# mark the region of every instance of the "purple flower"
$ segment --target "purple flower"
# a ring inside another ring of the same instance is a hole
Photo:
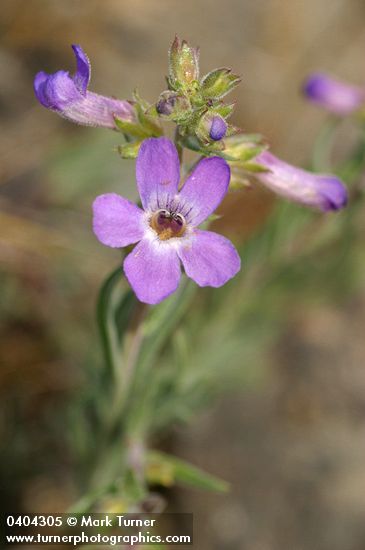
[[[226,135],[227,129],[227,124],[223,117],[217,115],[212,118],[210,130],[209,134],[211,139],[215,141],[219,141],[220,140]]]
[[[96,94],[87,90],[90,79],[90,61],[80,46],[73,45],[77,66],[76,73],[72,76],[66,71],[61,70],[49,75],[42,71],[37,74],[34,80],[34,91],[39,102],[45,107],[56,112],[68,120],[84,125],[111,128],[116,129],[114,117],[133,122],[134,118],[134,109],[128,101],[114,99]]]
[[[198,163],[179,192],[180,166],[176,148],[170,140],[163,138],[148,138],[142,144],[137,158],[136,175],[138,188],[144,210],[119,195],[111,193],[97,197],[93,205],[93,230],[100,242],[111,247],[124,247],[138,242],[137,247],[124,259],[124,272],[139,300],[149,304],[156,304],[178,289],[181,274],[180,260],[187,275],[200,286],[218,287],[224,284],[240,270],[240,258],[229,240],[213,232],[196,229],[218,206],[227,192],[230,178],[230,166],[220,157],[205,158]]]
[[[304,92],[309,99],[336,115],[343,116],[347,115],[359,109],[365,102],[365,88],[357,87],[335,79],[325,74],[318,73],[311,75],[304,85]]]
[[[293,201],[301,203],[318,209],[324,212],[343,208],[347,202],[347,191],[340,179],[332,175],[317,175],[295,167],[279,159],[269,152],[265,151],[256,156],[255,161],[268,170],[264,172],[260,172],[256,174],[257,179],[275,192]]]

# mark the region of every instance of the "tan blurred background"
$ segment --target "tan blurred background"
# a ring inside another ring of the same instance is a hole
[[[168,46],[176,33],[201,48],[201,71],[228,65],[244,79],[235,96],[238,104],[234,121],[248,132],[261,132],[271,142],[274,152],[294,163],[305,163],[309,158],[312,144],[326,115],[304,101],[299,90],[306,75],[313,70],[325,70],[358,84],[365,82],[365,5],[363,0],[132,0],[3,0],[1,4],[0,95],[0,171],[1,351],[0,394],[2,406],[1,439],[4,444],[1,462],[2,507],[27,511],[60,509],[72,500],[74,491],[64,434],[55,437],[52,420],[61,414],[70,391],[83,387],[91,337],[96,338],[92,316],[97,286],[119,256],[99,246],[90,231],[90,206],[95,194],[111,190],[133,194],[134,163],[121,161],[113,150],[119,139],[113,132],[77,127],[42,108],[33,97],[32,80],[38,70],[75,69],[70,43],[80,43],[92,62],[91,90],[128,99],[135,87],[152,103],[164,88]],[[179,430],[173,438],[174,452],[232,482],[233,492],[224,498],[183,491],[175,493],[174,500],[181,511],[194,511],[198,549],[291,550],[365,550],[365,345],[364,341],[365,285],[346,304],[294,303],[283,320],[281,335],[265,353],[264,379],[221,401],[186,430]],[[274,198],[258,189],[226,199],[224,223],[237,242],[242,242],[270,211]],[[240,222],[228,223],[233,211]]]

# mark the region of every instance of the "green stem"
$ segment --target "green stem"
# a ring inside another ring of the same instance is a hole
[[[179,126],[176,126],[174,137],[174,143],[176,147],[178,154],[180,165],[182,164],[183,158],[183,148],[181,144],[181,137],[179,129]]]

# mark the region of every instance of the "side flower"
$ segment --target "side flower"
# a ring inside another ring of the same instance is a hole
[[[327,110],[339,116],[345,116],[357,111],[365,104],[365,88],[348,84],[348,83],[338,80],[322,73],[318,73],[310,76],[304,84],[304,92],[308,99]]]
[[[34,91],[39,102],[45,107],[57,113],[70,121],[83,125],[116,129],[115,117],[130,122],[135,122],[135,115],[133,105],[127,101],[110,98],[88,91],[91,69],[88,57],[79,45],[72,46],[76,59],[77,69],[73,76],[62,70],[50,75],[42,71],[37,74],[34,80]]]
[[[192,278],[199,286],[221,287],[240,270],[240,257],[230,241],[218,234],[197,228],[218,206],[227,192],[230,178],[230,169],[225,160],[218,157],[205,158],[198,163],[179,192],[180,166],[176,148],[170,140],[163,138],[147,138],[141,145],[136,164],[136,178],[143,209],[119,195],[112,193],[102,195],[96,198],[93,205],[93,229],[98,240],[105,245],[118,248],[138,243],[134,249],[124,260],[124,272],[139,300],[149,304],[156,304],[178,289],[181,274],[181,262],[188,277]]]
[[[324,212],[336,210],[343,208],[347,203],[347,191],[341,180],[335,176],[329,175],[315,174],[293,166],[279,159],[269,152],[265,151],[255,157],[255,161],[266,170],[259,172],[254,175],[260,182],[276,193],[288,199],[320,210]]]

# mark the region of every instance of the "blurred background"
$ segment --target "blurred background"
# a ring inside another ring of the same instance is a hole
[[[90,90],[129,99],[135,87],[152,103],[166,86],[167,50],[176,33],[201,49],[201,71],[227,65],[244,78],[235,95],[237,106],[234,122],[248,132],[260,132],[268,139],[275,153],[292,163],[306,165],[326,114],[306,102],[301,94],[302,81],[310,71],[325,70],[360,85],[365,82],[365,5],[363,0],[224,0],[175,1],[159,0],[2,0],[0,20],[1,39],[0,60],[0,165],[1,367],[0,372],[1,506],[8,512],[63,511],[77,496],[74,481],[74,464],[67,431],[68,402],[86,386],[89,366],[101,360],[94,320],[97,287],[119,259],[118,252],[100,246],[91,232],[91,202],[98,193],[114,191],[134,197],[134,161],[122,161],[114,150],[121,137],[106,130],[77,127],[41,107],[34,98],[32,80],[37,71],[75,70],[71,44],[79,42],[90,57],[93,72]],[[254,276],[272,268],[270,242],[255,256],[255,240],[276,209],[278,200],[263,189],[253,188],[226,198],[217,226],[243,250],[242,292],[235,286],[219,297],[228,304],[245,302],[245,284],[250,291],[250,305],[239,316],[239,331],[226,341],[227,353],[216,357],[216,388],[206,383],[207,409],[195,414],[193,423],[175,426],[161,442],[172,452],[229,481],[233,488],[225,497],[175,488],[168,496],[176,511],[195,513],[195,540],[200,549],[282,550],[364,550],[365,544],[365,349],[364,209],[358,209],[345,241],[342,236],[344,213],[329,216],[329,228],[335,234],[321,264],[322,253],[298,258],[302,245],[286,248],[283,263],[255,289]],[[209,305],[191,313],[193,328],[199,318],[203,336],[196,346],[209,346],[221,329],[217,321],[209,329],[214,299],[208,298]],[[356,128],[344,122],[338,156],[356,139]],[[286,221],[301,215],[299,206],[285,206],[279,237],[284,233]],[[198,351],[191,360],[200,362]]]

